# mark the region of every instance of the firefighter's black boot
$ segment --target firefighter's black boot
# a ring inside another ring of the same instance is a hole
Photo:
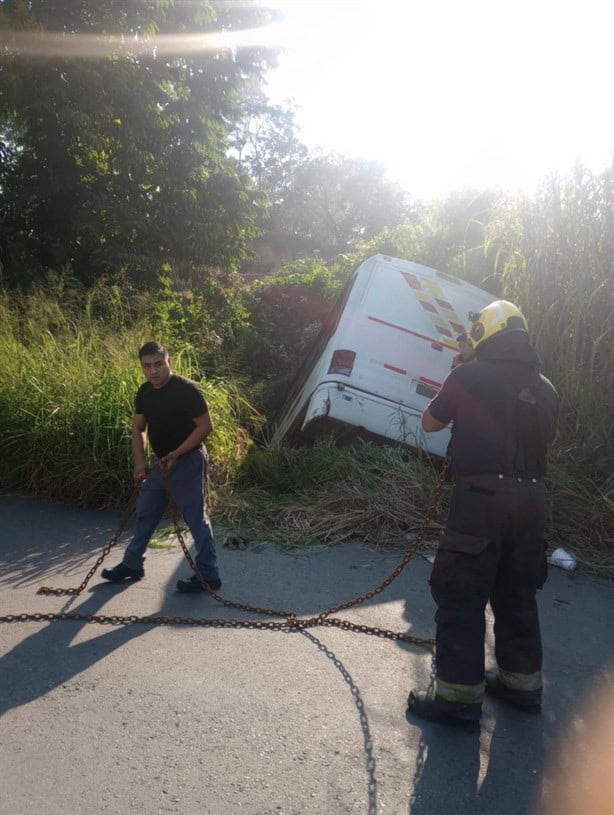
[[[500,680],[496,672],[487,672],[485,676],[485,692],[489,695],[502,701],[525,712],[536,715],[541,712],[541,704],[542,690],[523,690],[508,687]]]
[[[452,726],[466,730],[475,731],[480,729],[481,703],[468,704],[448,701],[437,696],[433,697],[424,692],[412,690],[408,698],[408,711],[423,719]]]

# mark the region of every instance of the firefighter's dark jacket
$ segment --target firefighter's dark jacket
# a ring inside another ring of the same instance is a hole
[[[455,476],[491,474],[532,478],[542,478],[545,472],[547,447],[554,435],[559,407],[558,395],[549,380],[539,373],[540,360],[523,330],[498,333],[478,346],[476,360],[462,364],[450,372],[439,393],[427,407],[434,418],[446,424],[452,422],[452,437],[449,450],[452,472]]]

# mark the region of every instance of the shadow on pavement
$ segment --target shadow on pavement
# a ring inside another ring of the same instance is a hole
[[[448,815],[452,812],[458,815],[495,815],[506,813],[521,815],[530,812],[541,783],[541,769],[544,754],[541,728],[532,723],[527,726],[522,739],[512,738],[504,725],[497,720],[491,735],[490,750],[484,748],[486,721],[480,733],[459,732],[447,727],[423,724],[415,772],[410,784],[410,815]],[[522,757],[528,738],[532,739],[532,761],[528,766]],[[483,774],[483,765],[487,762],[487,770]]]
[[[71,644],[86,623],[77,621],[51,621],[38,631],[24,639],[0,659],[3,693],[0,699],[0,716],[10,709],[31,702],[85,670],[131,639],[146,632],[151,626],[124,625],[114,627],[99,636],[77,644]],[[91,588],[89,597],[76,606],[71,602],[67,603],[61,611],[95,615],[108,600],[110,594],[118,594],[129,587],[125,584],[117,586],[99,584]]]
[[[26,586],[38,584],[44,574],[46,580],[54,575],[71,576],[76,575],[81,577],[92,554],[98,554],[119,526],[120,515],[86,510],[32,500],[26,497],[0,496],[0,513],[2,533],[2,559],[4,563],[0,564],[0,585]],[[120,541],[117,548],[123,548]]]
[[[367,789],[368,815],[376,815],[378,810],[377,799],[378,785],[376,773],[376,762],[373,747],[373,741],[368,717],[363,699],[359,689],[347,669],[336,655],[323,643],[316,637],[308,631],[301,631],[301,635],[313,643],[324,656],[331,661],[346,683],[353,699],[358,715],[363,738],[363,745],[365,756],[365,765],[367,777]]]
[[[101,514],[45,505],[39,514],[40,503],[11,499],[11,511],[24,515],[11,521],[15,535],[2,545],[2,557],[6,565],[0,583],[23,590],[31,587],[33,593],[41,582],[62,587],[77,586],[115,530],[113,517],[101,524]],[[93,635],[84,640],[79,636],[87,621],[44,620],[41,628],[26,637],[0,658],[2,689],[0,696],[0,717],[10,710],[30,703],[69,681],[132,640],[151,631],[154,625],[117,623],[97,627]],[[285,559],[285,569],[291,580],[266,581],[266,561],[254,554],[251,569],[244,553],[224,553],[242,567],[234,574],[228,569],[229,598],[263,605],[262,590],[279,605],[300,606],[299,613],[313,613],[321,610],[318,597],[331,604],[339,599],[334,569],[323,568],[330,585],[325,585],[323,596],[312,585],[304,590],[309,571],[306,559],[299,560],[302,568],[297,571],[292,557]],[[346,667],[331,649],[309,631],[300,632],[338,672],[351,696],[362,735],[368,815],[376,815],[378,787],[373,739],[366,708],[361,691]],[[190,572],[179,548],[168,561],[173,567],[162,597],[155,591],[157,610],[146,612],[152,616],[196,616],[206,618],[255,618],[247,612],[228,609],[211,602],[194,604],[196,598],[172,591],[176,577]],[[135,591],[140,584],[100,582],[100,574],[95,574],[81,595],[71,598],[55,597],[50,612],[89,615],[117,613],[104,607],[127,590]],[[368,571],[360,569],[357,576],[361,591],[367,591],[379,582]],[[123,547],[121,541],[116,552],[110,552],[108,564],[112,565],[121,559]],[[130,614],[132,605],[126,597],[124,614]],[[354,584],[345,588],[353,596]]]
[[[550,578],[539,598],[544,646],[545,686],[543,715],[532,718],[487,699],[482,733],[472,735],[425,723],[422,727],[414,776],[408,779],[411,815],[480,815],[526,815],[544,782],[544,766],[555,742],[564,735],[575,712],[598,679],[614,667],[614,636],[611,624],[612,587],[607,581],[551,569]],[[374,552],[358,547],[333,547],[308,556],[269,557],[271,546],[255,546],[244,552],[220,549],[224,597],[260,606],[294,609],[298,614],[314,614],[372,589],[391,573],[403,554]],[[5,497],[0,498],[0,526],[12,534],[2,538],[3,571],[0,583],[20,588],[55,582],[49,577],[61,574],[58,586],[78,585],[94,556],[100,552],[117,527],[118,516]],[[86,623],[54,621],[24,639],[0,659],[4,690],[0,702],[0,712],[26,704],[82,672],[129,641],[151,630],[151,625],[119,625],[85,641],[72,644]],[[394,583],[371,601],[339,615],[369,625],[369,607],[378,604],[379,625],[403,629],[419,637],[434,636],[434,610],[427,581],[430,566],[417,556]],[[154,596],[157,610],[147,609],[146,614],[219,618],[253,617],[249,614],[209,603],[194,605],[194,598],[170,592],[178,574],[188,570],[180,549],[167,561],[158,560],[153,579],[171,570],[161,602],[157,591],[141,594],[141,603]],[[377,777],[371,733],[361,693],[341,661],[311,633],[302,632],[338,670],[352,694],[362,730],[370,812],[376,813]],[[101,583],[97,574],[83,594],[71,602],[69,611],[93,615],[129,586]],[[419,672],[425,661],[413,657],[426,651],[399,642],[410,666]],[[122,543],[108,559],[111,566],[121,558]],[[492,633],[487,640],[487,666],[492,664]],[[403,600],[405,625],[399,626],[398,600]]]
[[[577,573],[568,573],[551,567],[547,583],[538,596],[544,653],[544,694],[542,715],[536,716],[524,713],[487,697],[484,703],[481,733],[473,734],[456,731],[452,728],[420,721],[407,715],[410,726],[421,729],[419,749],[414,775],[410,783],[410,815],[524,815],[537,811],[549,789],[548,772],[555,745],[567,745],[572,721],[602,682],[614,682],[614,635],[606,609],[612,605],[612,586],[608,581]],[[491,612],[487,609],[486,668],[495,665]],[[415,609],[408,604],[404,614],[408,621],[414,620]],[[434,683],[434,663],[430,683]],[[436,606],[431,602],[431,614]]]

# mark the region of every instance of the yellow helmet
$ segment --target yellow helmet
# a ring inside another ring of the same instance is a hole
[[[469,315],[472,322],[467,334],[469,344],[475,349],[486,340],[498,333],[505,331],[520,330],[528,332],[528,326],[525,318],[521,311],[513,304],[504,300],[497,300],[487,306],[478,313]]]

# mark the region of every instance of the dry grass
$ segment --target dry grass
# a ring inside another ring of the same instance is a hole
[[[349,448],[337,449],[325,441],[310,450],[272,449],[253,451],[238,487],[221,494],[216,520],[237,530],[247,539],[274,539],[287,549],[315,543],[333,545],[352,540],[361,540],[372,546],[399,548],[407,545],[411,534],[428,524],[427,540],[417,550],[424,553],[433,551],[436,533],[445,523],[449,489],[445,490],[431,520],[425,518],[438,478],[438,471],[431,463],[405,451],[359,443]],[[559,452],[550,474],[549,493],[551,502],[549,530],[547,540],[549,550],[562,546],[576,555],[580,568],[606,576],[614,576],[614,553],[611,549],[612,532],[614,528],[614,505],[609,492],[586,476],[579,479],[569,471],[570,462]],[[268,484],[262,472],[268,473]]]
[[[406,544],[410,533],[421,528],[424,522],[424,507],[397,488],[387,497],[364,495],[356,485],[341,485],[325,494],[306,496],[303,503],[298,502],[285,506],[270,505],[265,508],[255,509],[248,495],[225,500],[220,514],[225,523],[240,529],[249,537],[273,537],[288,549],[316,542],[329,545],[337,544],[350,540],[361,540],[368,544],[388,547]],[[431,525],[442,524],[445,516],[439,508]]]
[[[407,542],[408,534],[423,525],[425,512],[438,479],[438,471],[430,462],[398,448],[389,448],[360,443],[338,450],[326,441],[309,450],[298,451],[285,448],[253,452],[253,457],[264,459],[250,468],[250,477],[260,473],[262,465],[268,466],[272,489],[242,485],[237,492],[228,493],[222,498],[219,516],[222,522],[240,529],[246,537],[266,537],[275,539],[288,548],[301,546],[307,543],[337,544],[351,539],[359,539],[371,544],[390,546]],[[432,520],[431,525],[441,524],[445,516],[445,507],[442,503]],[[284,477],[285,493],[274,490],[277,479]],[[277,466],[277,473],[271,472]]]
[[[554,461],[551,471],[550,493],[552,498],[552,536],[556,546],[560,546],[573,552],[582,566],[591,572],[614,577],[614,551],[611,546],[614,539],[614,479],[604,482],[593,477],[582,470],[574,471],[570,469],[571,462],[558,458]]]

